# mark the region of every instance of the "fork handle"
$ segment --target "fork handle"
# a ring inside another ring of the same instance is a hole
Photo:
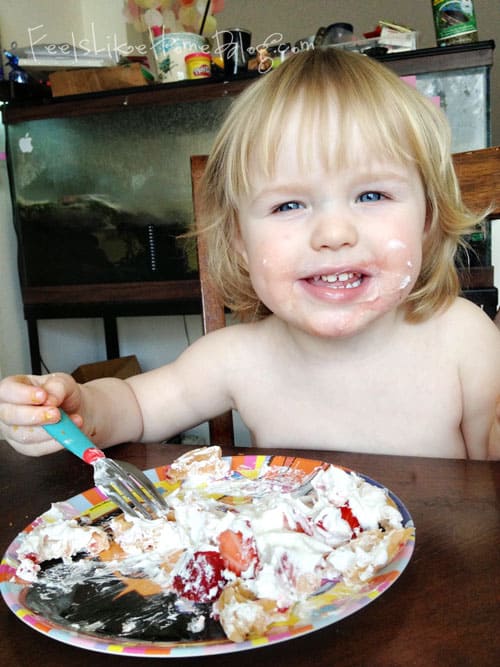
[[[64,411],[60,409],[61,419],[57,423],[51,424],[45,424],[43,427],[49,435],[71,452],[86,462],[92,464],[96,459],[105,457],[104,452],[96,447],[92,442],[74,423]]]

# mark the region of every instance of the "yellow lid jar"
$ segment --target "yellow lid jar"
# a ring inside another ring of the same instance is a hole
[[[195,53],[191,53],[185,56],[186,70],[188,79],[202,79],[211,77],[211,58],[210,54],[202,52]]]

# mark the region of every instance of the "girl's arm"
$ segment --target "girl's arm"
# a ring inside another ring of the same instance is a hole
[[[127,380],[139,405],[143,420],[142,441],[151,442],[161,440],[186,430],[235,407],[231,387],[233,383],[232,379],[241,362],[236,351],[240,347],[237,343],[239,325],[224,328],[202,337],[185,350],[174,362],[167,365]]]
[[[165,439],[234,407],[227,381],[232,375],[227,360],[231,355],[234,327],[228,327],[198,340],[174,362],[152,371],[124,380],[113,378],[102,378],[79,386],[69,374],[59,373],[43,376],[13,376],[0,381],[0,433],[19,452],[33,456],[39,456],[62,448],[49,437],[41,425],[59,421],[59,408],[64,409],[78,426],[87,434],[96,445],[102,448],[127,441],[155,441]]]
[[[500,459],[500,431],[498,402],[500,397],[500,332],[491,320],[473,304],[462,301],[461,317],[455,324],[455,339],[458,343],[457,352],[458,356],[463,399],[462,430],[469,458],[476,459]]]

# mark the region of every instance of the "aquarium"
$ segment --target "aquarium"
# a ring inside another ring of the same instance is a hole
[[[452,131],[452,152],[460,152],[484,148],[490,145],[490,114],[489,67],[484,66],[450,70],[446,71],[419,74],[416,78],[416,86],[418,90],[428,97],[439,99],[440,105],[447,117]]]
[[[190,155],[208,153],[231,98],[223,97],[213,100],[158,106],[142,106],[119,113],[112,112],[73,117],[30,120],[7,126],[8,150],[15,224],[20,243],[20,270],[24,286],[62,285],[184,279],[196,273],[196,263],[191,243],[181,238],[193,220],[190,168]]]

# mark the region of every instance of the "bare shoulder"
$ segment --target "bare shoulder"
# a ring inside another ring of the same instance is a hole
[[[272,335],[271,317],[267,319],[251,323],[236,323],[217,330],[203,336],[193,343],[181,356],[193,357],[198,355],[207,357],[218,358],[220,362],[233,368],[237,365],[244,364],[246,359],[250,360],[259,354],[259,350],[266,346]]]
[[[224,343],[231,341],[235,343],[249,344],[253,341],[259,342],[269,335],[270,325],[271,321],[275,319],[272,315],[266,318],[255,322],[247,323],[234,323],[203,336],[203,338],[211,341],[215,344]]]
[[[450,307],[437,317],[436,323],[443,331],[449,343],[459,349],[467,347],[469,353],[474,351],[471,345],[476,346],[477,351],[486,352],[490,348],[492,353],[496,351],[500,354],[500,331],[482,309],[467,299],[457,298]],[[484,345],[488,346],[485,351]]]

